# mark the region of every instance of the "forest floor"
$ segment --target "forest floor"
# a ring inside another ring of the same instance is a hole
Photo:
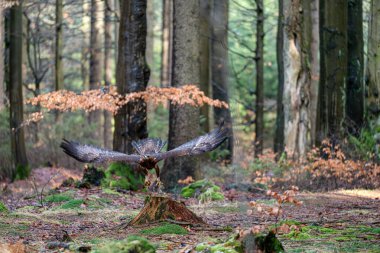
[[[200,204],[194,199],[185,200],[188,207],[201,217],[209,224],[219,228],[231,227],[232,231],[220,229],[205,231],[187,227],[183,230],[166,229],[153,229],[157,227],[164,228],[166,224],[157,224],[135,227],[121,226],[136,216],[143,206],[146,193],[127,192],[123,193],[96,187],[89,189],[80,189],[69,187],[61,187],[54,192],[46,190],[44,196],[35,193],[30,182],[22,184],[9,185],[0,198],[10,211],[0,214],[0,252],[6,252],[5,248],[18,248],[26,250],[20,252],[61,252],[66,245],[65,241],[70,241],[71,249],[86,246],[94,249],[111,240],[123,239],[130,235],[138,235],[144,237],[157,246],[157,252],[176,252],[202,242],[211,242],[217,240],[226,240],[233,235],[238,228],[250,228],[256,225],[272,226],[276,223],[275,218],[255,211],[248,216],[249,202],[253,200],[268,205],[275,205],[275,202],[263,193],[235,192],[236,199]],[[293,225],[293,230],[279,232],[278,236],[287,252],[380,252],[380,190],[341,190],[332,192],[322,193],[301,192],[297,198],[303,202],[302,206],[285,205],[279,223]],[[60,182],[56,180],[48,185],[53,186]],[[71,176],[79,176],[74,172]]]

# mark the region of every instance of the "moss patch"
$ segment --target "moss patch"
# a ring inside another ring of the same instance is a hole
[[[203,180],[199,180],[181,189],[181,195],[186,198],[192,197],[196,197],[202,202],[215,201],[224,199],[224,195],[220,192],[220,187],[216,185],[211,181],[205,179]]]
[[[44,201],[47,202],[55,203],[64,202],[74,199],[73,198],[70,194],[64,193],[60,193],[62,194],[53,194],[46,197],[45,197]]]
[[[60,209],[78,209],[80,208],[83,203],[84,205],[84,200],[80,199],[72,199],[74,200],[70,200],[62,204],[59,208]]]
[[[9,211],[7,207],[6,208],[5,204],[0,201],[0,213],[8,213]]]
[[[128,165],[120,163],[112,163],[105,172],[105,177],[102,181],[102,186],[108,188],[119,188],[127,190],[132,190],[134,191],[140,189],[144,184],[144,175],[138,174]]]
[[[109,242],[102,246],[97,249],[94,250],[93,253],[147,253],[154,253],[155,251],[155,247],[151,244],[144,238],[136,236],[130,236],[126,239],[121,241],[113,241]]]
[[[163,225],[147,229],[143,230],[140,231],[141,234],[150,235],[154,235],[171,234],[184,235],[188,234],[188,231],[184,228],[176,224],[172,224],[167,223],[163,224]]]

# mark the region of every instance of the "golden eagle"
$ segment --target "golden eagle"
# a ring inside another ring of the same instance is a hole
[[[64,151],[65,153],[81,162],[90,163],[99,163],[117,161],[128,163],[137,163],[144,169],[146,173],[151,169],[154,168],[156,172],[157,180],[159,183],[160,170],[157,164],[160,161],[172,157],[188,156],[197,155],[214,150],[228,138],[228,129],[221,124],[219,127],[204,135],[198,137],[173,149],[166,152],[160,152],[167,142],[157,138],[149,138],[131,142],[131,144],[137,152],[136,154],[128,154],[104,149],[89,145],[84,145],[73,141],[69,141],[64,139],[60,146]]]

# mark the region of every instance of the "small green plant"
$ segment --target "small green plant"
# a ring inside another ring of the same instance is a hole
[[[140,232],[141,234],[150,235],[154,235],[171,234],[184,235],[188,234],[188,231],[184,228],[176,224],[165,223],[165,224],[155,227],[143,230]]]
[[[62,204],[59,208],[62,209],[78,209],[80,208],[83,203],[84,205],[84,200],[80,199],[73,199],[71,200],[70,200]]]
[[[105,244],[97,249],[94,250],[93,253],[146,253],[152,253],[156,252],[155,248],[151,243],[150,245],[149,241],[144,238],[136,236],[129,236],[127,239],[119,241],[112,241]]]
[[[144,185],[144,175],[138,174],[132,169],[130,165],[125,164],[121,163],[112,163],[105,172],[105,177],[102,181],[102,186],[110,188],[119,188],[129,190],[137,190]]]
[[[71,195],[72,194],[65,193],[61,193],[59,194],[53,194],[46,197],[45,197],[44,201],[47,202],[55,203],[64,202],[74,199],[73,198]]]
[[[375,136],[376,134],[372,129],[368,128],[362,128],[359,135],[357,136],[351,135],[350,134],[348,139],[350,143],[354,146],[355,150],[355,153],[359,155],[359,158],[366,159],[370,159],[374,158],[375,152],[376,141]]]
[[[8,208],[4,205],[4,203],[0,201],[0,213],[8,213],[9,212]]]
[[[204,180],[199,180],[181,189],[181,195],[186,198],[192,197],[196,197],[202,202],[213,201],[222,200],[224,199],[224,195],[220,192],[220,187],[214,184],[213,182],[206,179],[202,179]]]
[[[24,165],[18,164],[16,168],[15,174],[14,176],[14,180],[22,180],[28,178],[30,174],[31,170],[29,166],[30,165]]]

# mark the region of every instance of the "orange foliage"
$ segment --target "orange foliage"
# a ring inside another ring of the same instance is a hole
[[[88,112],[96,110],[106,110],[116,114],[121,107],[131,102],[141,99],[147,102],[153,103],[155,105],[165,103],[169,100],[172,104],[181,105],[190,105],[195,107],[199,107],[207,104],[211,106],[228,108],[228,104],[219,100],[214,100],[208,97],[194,85],[185,85],[179,88],[169,87],[171,88],[148,87],[145,91],[130,93],[124,95],[118,94],[115,88],[113,87],[107,92],[100,90],[94,90],[84,91],[79,94],[77,94],[71,91],[63,90],[42,94],[36,97],[27,100],[26,103],[34,105],[38,105],[49,110],[69,111],[84,110]]]

